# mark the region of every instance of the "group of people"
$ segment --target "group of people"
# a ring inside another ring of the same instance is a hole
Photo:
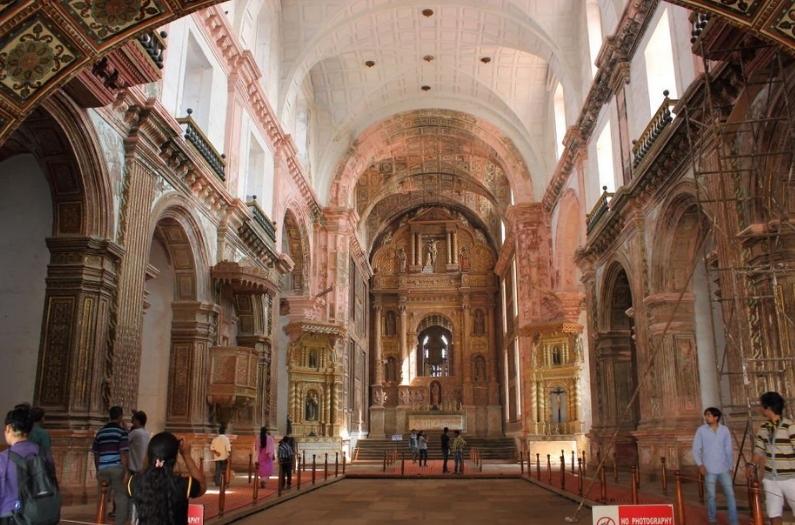
[[[764,473],[762,483],[767,517],[772,525],[781,525],[783,521],[783,506],[785,499],[790,508],[795,510],[795,422],[783,416],[785,399],[778,392],[768,392],[759,397],[761,412],[766,420],[756,434],[751,462],[746,466],[751,469],[760,468]],[[725,497],[730,525],[738,525],[739,521],[733,487],[732,472],[734,464],[734,451],[730,432],[726,426],[721,424],[722,414],[718,408],[710,407],[704,411],[704,423],[695,434],[692,451],[695,462],[704,478],[708,523],[717,523],[716,485],[720,483]]]
[[[455,430],[455,437],[451,440],[448,427],[444,427],[441,437],[441,448],[443,459],[443,473],[448,473],[448,461],[451,454],[454,456],[454,473],[459,474],[463,474],[464,456],[464,450],[466,443],[459,429]],[[413,462],[419,461],[419,467],[427,466],[428,452],[428,440],[424,430],[411,429],[409,436],[409,447]]]
[[[266,427],[261,427],[259,437],[256,444],[257,470],[261,488],[266,488],[267,481],[270,477],[273,471],[274,460],[279,463],[279,484],[282,489],[287,489],[291,488],[293,466],[295,462],[295,457],[296,445],[295,440],[290,434],[283,436],[276,447],[274,439]]]

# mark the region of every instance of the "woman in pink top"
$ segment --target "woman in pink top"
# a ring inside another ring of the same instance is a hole
[[[265,489],[266,483],[273,471],[273,463],[275,451],[275,446],[273,437],[269,434],[266,427],[261,427],[260,434],[257,444],[258,471],[260,480],[260,487]]]

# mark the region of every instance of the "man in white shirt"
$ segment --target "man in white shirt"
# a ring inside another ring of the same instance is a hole
[[[221,484],[222,477],[226,471],[228,461],[231,454],[231,444],[228,437],[224,434],[226,430],[225,425],[220,425],[219,430],[219,435],[212,440],[210,448],[215,464],[215,471],[214,482],[216,486],[220,486]]]
[[[147,417],[144,411],[134,411],[131,420],[132,428],[128,435],[129,447],[129,461],[128,468],[131,474],[135,474],[143,471],[146,467],[145,463],[150,434],[145,428]]]

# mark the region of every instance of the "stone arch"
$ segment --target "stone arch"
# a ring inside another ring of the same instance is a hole
[[[623,329],[629,329],[629,318],[623,312],[633,306],[635,298],[632,287],[630,273],[625,269],[629,267],[626,261],[620,260],[613,260],[607,267],[603,281],[600,297],[601,313],[599,320],[600,330]],[[620,310],[623,306],[624,310]]]
[[[433,326],[440,326],[454,333],[454,327],[455,325],[447,315],[440,313],[430,313],[423,316],[417,324],[415,331],[418,334],[427,328]]]
[[[580,245],[583,226],[583,214],[579,200],[574,190],[568,190],[561,199],[558,206],[558,213],[555,243],[555,288],[563,290],[573,290],[579,287],[578,270],[575,260],[575,251]]]
[[[282,291],[289,295],[304,295],[310,292],[310,274],[311,264],[308,234],[303,223],[298,220],[294,212],[288,208],[285,212],[283,223],[282,240],[282,251],[292,258],[294,266],[291,272],[282,276]]]

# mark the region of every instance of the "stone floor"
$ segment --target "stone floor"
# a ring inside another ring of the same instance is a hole
[[[344,525],[375,524],[380,525],[418,523],[438,524],[455,523],[463,525],[474,524],[564,524],[564,518],[575,511],[576,505],[570,501],[520,480],[490,480],[458,479],[450,480],[430,479],[385,480],[345,480],[282,504],[237,522],[248,525],[271,523]],[[580,514],[579,524],[591,524],[591,512],[585,507]]]

